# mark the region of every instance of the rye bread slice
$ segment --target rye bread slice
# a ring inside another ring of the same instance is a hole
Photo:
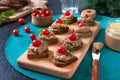
[[[52,35],[52,34],[47,36],[42,34],[41,33],[38,37],[38,39],[42,40],[44,43],[44,41],[48,43],[46,44],[53,44],[58,42],[58,38],[54,35]],[[43,36],[44,36],[44,37],[43,38]]]
[[[50,30],[55,34],[61,34],[65,33],[69,31],[69,27],[62,27],[58,28],[54,28]]]
[[[67,61],[61,61],[54,59],[54,56],[53,55],[49,57],[50,61],[55,65],[59,67],[64,67],[78,60],[79,59],[75,56],[73,56],[73,57],[71,60]]]
[[[27,50],[27,58],[30,59],[43,58],[47,58],[49,55],[49,50],[47,50],[41,54],[29,53]]]

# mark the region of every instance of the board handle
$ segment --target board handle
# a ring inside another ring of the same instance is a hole
[[[92,79],[90,80],[99,80],[99,61],[97,60],[93,60],[92,63],[92,70],[91,75]]]

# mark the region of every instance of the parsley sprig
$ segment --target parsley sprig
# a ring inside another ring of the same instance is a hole
[[[45,28],[41,28],[37,31],[41,33],[44,29],[47,29]]]
[[[67,47],[67,55],[66,53],[67,56],[74,57],[74,50],[76,50],[72,47]]]
[[[9,19],[9,16],[13,15],[15,12],[15,10],[14,9],[10,9],[6,11],[0,13],[0,26],[2,24],[4,20]]]

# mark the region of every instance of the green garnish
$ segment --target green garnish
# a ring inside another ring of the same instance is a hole
[[[3,22],[1,16],[0,18],[0,26],[2,23]]]
[[[75,49],[73,48],[75,47],[67,47],[67,51],[66,55],[72,57],[74,57],[74,53],[73,53]]]
[[[15,12],[15,10],[13,9],[11,9],[0,13],[0,26],[3,22],[3,20],[9,19],[9,16],[13,15]]]
[[[75,50],[74,47],[67,47],[67,51],[68,50],[72,52]]]
[[[68,20],[63,20],[63,24],[69,24],[71,22]]]
[[[69,51],[68,49],[66,55],[72,57],[74,57],[74,53]]]
[[[37,31],[41,32],[46,28],[41,28]]]

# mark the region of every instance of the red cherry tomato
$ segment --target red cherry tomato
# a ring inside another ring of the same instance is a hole
[[[39,10],[39,14],[43,14],[43,11],[41,10]]]
[[[56,23],[62,24],[62,18],[61,20],[60,18],[56,20]]]
[[[46,14],[42,11],[44,10],[39,10],[39,17],[43,16],[47,16],[45,15],[42,14]]]
[[[47,8],[43,8],[42,10],[44,14],[45,14],[47,10],[50,10]]]
[[[63,46],[61,46],[58,48],[58,52],[62,54],[66,54],[66,48]]]
[[[42,18],[43,17],[47,16],[45,14],[41,14]]]
[[[33,40],[37,39],[36,38],[36,35],[34,34],[30,34],[30,38]]]
[[[37,14],[36,13],[32,13],[32,16],[36,16]]]
[[[16,37],[18,35],[19,31],[16,29],[15,29],[12,31],[12,35],[13,33]]]
[[[83,22],[81,22],[78,24],[79,27],[83,27],[87,25]]]
[[[17,21],[21,24],[24,24],[25,22],[24,18],[21,18]]]
[[[71,41],[75,41],[76,39],[76,34],[72,33],[74,34],[70,34],[69,37],[69,38]]]
[[[35,47],[39,47],[41,45],[41,41],[36,39],[34,41],[33,39],[32,45]]]
[[[35,8],[35,9],[32,10],[32,13],[39,13],[39,10]]]
[[[90,16],[88,14],[84,14],[84,17],[87,18]]]
[[[30,32],[30,28],[31,27],[27,26],[24,28],[25,32]]]
[[[49,10],[48,9],[45,13],[47,17],[48,16],[52,15],[52,12]]]
[[[68,10],[66,10],[64,14],[65,16],[69,16],[70,15],[70,11]]]
[[[49,34],[49,30],[45,29],[42,31],[43,36],[44,35],[48,35]]]
[[[36,17],[41,17],[41,14],[37,14]]]

